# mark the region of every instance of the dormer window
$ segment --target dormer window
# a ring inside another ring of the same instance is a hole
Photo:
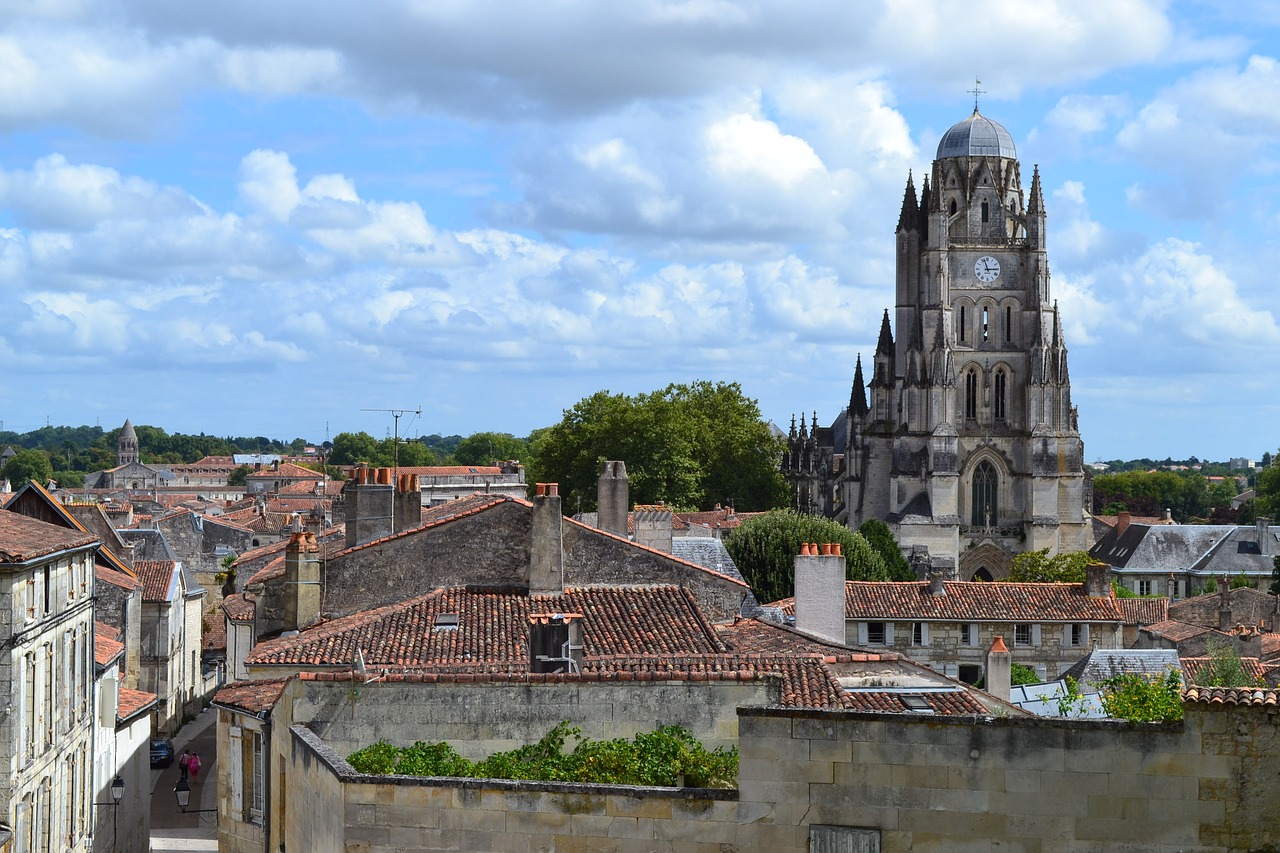
[[[581,633],[582,614],[578,613],[530,614],[529,637],[530,673],[580,673],[583,647]]]
[[[434,625],[434,631],[458,630],[460,618],[458,613],[441,613],[436,615]]]

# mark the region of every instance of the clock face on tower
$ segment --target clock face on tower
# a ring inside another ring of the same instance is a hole
[[[989,256],[982,256],[975,263],[974,272],[977,279],[983,282],[989,283],[996,280],[1000,274],[1000,264],[996,258]]]

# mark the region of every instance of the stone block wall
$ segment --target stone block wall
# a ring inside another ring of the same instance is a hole
[[[736,745],[738,737],[737,705],[778,702],[780,688],[776,679],[707,681],[594,681],[560,676],[543,683],[506,682],[454,683],[375,683],[360,685],[351,682],[299,681],[289,687],[292,702],[278,704],[275,716],[280,718],[286,704],[292,711],[286,722],[305,724],[342,756],[383,739],[399,746],[446,740],[462,755],[472,760],[537,741],[564,719],[581,728],[585,736],[597,740],[627,737],[665,725],[683,725],[709,748]]]

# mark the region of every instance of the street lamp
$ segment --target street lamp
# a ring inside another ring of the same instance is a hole
[[[113,810],[113,850],[118,844],[118,808],[124,795],[125,783],[119,774],[113,780],[110,786],[110,790],[112,801],[108,803],[94,803],[95,806],[111,806]]]
[[[216,812],[218,809],[188,809],[191,791],[190,785],[185,777],[180,777],[174,789],[176,800],[180,810],[184,813],[201,813]]]

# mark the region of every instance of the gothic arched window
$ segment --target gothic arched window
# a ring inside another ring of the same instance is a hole
[[[966,313],[966,307],[962,304],[959,308],[959,320],[958,339],[960,343],[965,343],[967,338],[966,331],[967,320]]]
[[[997,494],[998,479],[996,471],[990,462],[984,461],[975,468],[972,484],[972,494],[971,523],[975,526],[987,527],[995,526],[998,517]]]
[[[1007,377],[1005,371],[1001,370],[996,372],[994,383],[994,417],[999,420],[1003,420],[1007,417],[1006,412],[1006,399]]]
[[[954,199],[950,203],[950,214],[954,216],[957,211],[957,205]]]
[[[977,416],[977,373],[976,369],[971,369],[965,373],[964,387],[965,403],[964,407],[965,413],[966,420],[975,420]]]
[[[981,339],[983,343],[989,342],[990,323],[989,310],[985,305],[982,309],[981,334]]]
[[[983,201],[981,205],[981,220],[984,224],[989,221],[989,206],[987,201]]]
[[[1004,342],[1007,344],[1012,342],[1012,306],[1006,306],[1005,315]]]

